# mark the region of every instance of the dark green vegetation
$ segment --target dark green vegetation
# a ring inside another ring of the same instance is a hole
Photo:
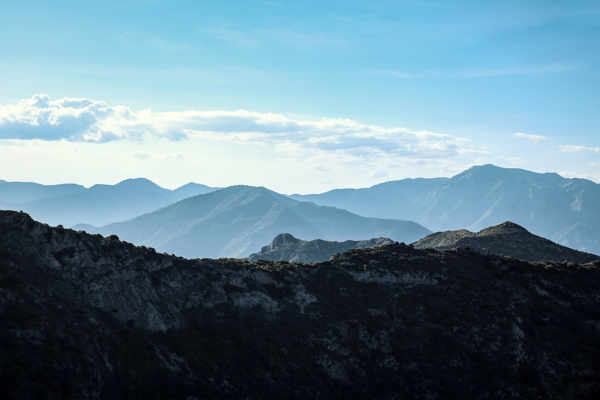
[[[285,232],[304,239],[347,240],[362,240],[375,237],[388,237],[394,240],[409,242],[420,239],[432,232],[412,221],[390,220],[364,217],[331,207],[318,206],[312,203],[296,201],[261,187],[233,186],[206,194],[189,198],[151,213],[124,222],[111,224],[101,228],[79,225],[75,228],[107,235],[116,234],[123,239],[139,245],[153,246],[158,250],[186,257],[242,257],[258,251],[276,235]]]
[[[566,179],[554,173],[541,174],[519,169],[500,168],[491,165],[473,167],[451,178],[421,179],[410,179],[383,183],[370,188],[337,190],[317,195],[292,195],[295,200],[311,201],[317,204],[342,208],[364,216],[381,218],[408,219],[421,224],[434,231],[441,231],[465,229],[476,231],[507,221],[511,221],[524,227],[531,232],[569,247],[600,255],[600,185],[586,179]]]
[[[552,260],[557,261],[568,261],[578,263],[585,263],[600,260],[600,256],[575,250],[555,243],[547,239],[532,234],[522,227],[511,222],[506,222],[497,226],[487,228],[475,233],[464,229],[456,231],[436,232],[412,244],[417,248],[433,248],[439,250],[444,250],[466,246],[472,250],[487,253],[504,255],[531,262]]]
[[[277,235],[269,245],[262,247],[258,253],[254,253],[246,258],[251,261],[263,260],[280,261],[279,260],[307,263],[322,261],[328,261],[333,254],[339,253],[357,248],[365,248],[393,243],[394,241],[388,238],[377,238],[360,241],[356,241],[348,240],[343,242],[327,241],[316,239],[308,241],[298,239],[289,234],[286,233]]]
[[[109,238],[38,224],[25,214],[0,211],[0,398],[131,399],[265,399],[269,398],[312,399],[390,399],[411,398],[476,399],[490,398],[581,399],[596,392],[600,367],[600,264],[534,263],[464,251],[421,250],[400,244],[353,250],[334,256],[330,262],[308,264],[230,259],[185,260],[126,243],[113,236]]]
[[[0,184],[0,208],[12,210],[22,210],[29,213],[38,220],[51,224],[69,226],[79,223],[85,223],[95,225],[103,225],[113,222],[126,220],[176,202],[187,197],[209,192],[216,189],[203,185],[191,183],[172,191],[159,187],[148,179],[127,179],[115,185],[95,185],[87,189],[80,185],[69,184],[61,185],[43,185],[26,182],[9,182]]]

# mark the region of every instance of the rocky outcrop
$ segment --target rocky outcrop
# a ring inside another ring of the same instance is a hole
[[[296,238],[289,233],[278,234],[270,244],[261,248],[260,252],[252,254],[246,258],[251,261],[264,260],[278,261],[282,260],[296,262],[309,263],[329,260],[332,255],[354,249],[358,249],[394,243],[394,241],[388,238],[377,238],[360,241],[356,241],[348,240],[343,242],[331,241],[327,241],[319,239],[311,240],[301,240]]]
[[[0,212],[0,398],[26,399],[49,398],[80,399],[258,399],[269,398],[312,399],[491,398],[575,399],[594,394],[598,387],[600,347],[600,262],[583,265],[553,262],[534,263],[464,250],[419,249],[397,243],[335,254],[330,261],[310,264],[230,259],[201,259],[187,260],[123,242],[115,236],[106,238],[37,223],[24,213]]]
[[[529,232],[524,228],[511,222],[506,222],[499,225],[490,227],[474,233],[464,229],[456,231],[437,232],[413,243],[416,248],[431,248],[441,250],[456,248],[469,248],[474,251],[508,256],[532,262],[553,260],[558,261],[568,261],[578,263],[585,263],[600,260],[600,256],[572,249],[558,244]]]

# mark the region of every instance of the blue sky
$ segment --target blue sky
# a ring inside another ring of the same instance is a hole
[[[220,186],[238,183],[261,185],[285,192],[316,192],[336,187],[368,186],[387,180],[421,176],[450,176],[472,165],[487,163],[600,180],[600,6],[599,2],[529,1],[374,1],[223,1],[15,2],[4,4],[0,19],[0,179],[44,182],[111,183],[130,177],[145,176],[168,188],[191,181]],[[64,99],[90,99],[75,106]]]

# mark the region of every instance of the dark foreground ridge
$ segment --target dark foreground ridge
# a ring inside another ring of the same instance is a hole
[[[487,398],[576,399],[595,394],[600,370],[600,262],[583,265],[571,263],[534,263],[465,251],[422,250],[399,244],[353,250],[334,256],[331,261],[309,264],[228,259],[181,259],[117,240],[39,224],[23,213],[0,212],[0,398],[131,399],[355,399],[482,399]]]
[[[437,232],[413,243],[416,248],[432,248],[440,250],[445,250],[460,247],[468,247],[472,250],[487,253],[498,254],[532,262],[553,260],[558,261],[568,261],[578,263],[585,263],[600,260],[600,256],[572,249],[558,244],[529,232],[524,228],[512,222],[506,222],[499,225],[490,227],[477,232],[471,232],[465,229],[454,231]]]
[[[278,261],[282,260],[286,261],[307,263],[330,260],[332,255],[354,249],[368,248],[375,246],[395,243],[392,239],[386,238],[376,238],[359,241],[348,240],[343,242],[331,241],[327,241],[319,239],[311,240],[300,240],[288,233],[284,233],[276,236],[270,244],[261,248],[260,252],[252,254],[246,258],[251,261],[263,260]]]

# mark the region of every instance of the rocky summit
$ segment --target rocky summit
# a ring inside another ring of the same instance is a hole
[[[437,232],[413,243],[416,248],[432,248],[440,250],[444,250],[459,247],[468,247],[472,250],[503,255],[533,262],[551,260],[584,263],[600,260],[600,256],[572,249],[558,244],[529,232],[524,228],[514,223],[508,221],[499,225],[490,227],[474,233],[464,229],[455,231]]]
[[[329,260],[332,255],[357,248],[365,248],[394,243],[394,241],[388,238],[377,238],[360,241],[356,241],[348,240],[343,242],[331,241],[327,241],[319,239],[311,240],[301,240],[296,238],[289,233],[278,234],[270,244],[261,248],[260,252],[252,254],[246,258],[251,261],[264,260],[278,261],[282,260],[287,261],[308,263]]]
[[[37,223],[24,213],[0,212],[0,398],[7,399],[391,399],[580,399],[598,395],[600,364],[600,261],[581,265],[570,262],[530,262],[463,250],[420,249],[396,243],[340,253],[325,262],[311,263],[252,261],[235,259],[184,259],[120,241],[117,236],[103,237]]]

